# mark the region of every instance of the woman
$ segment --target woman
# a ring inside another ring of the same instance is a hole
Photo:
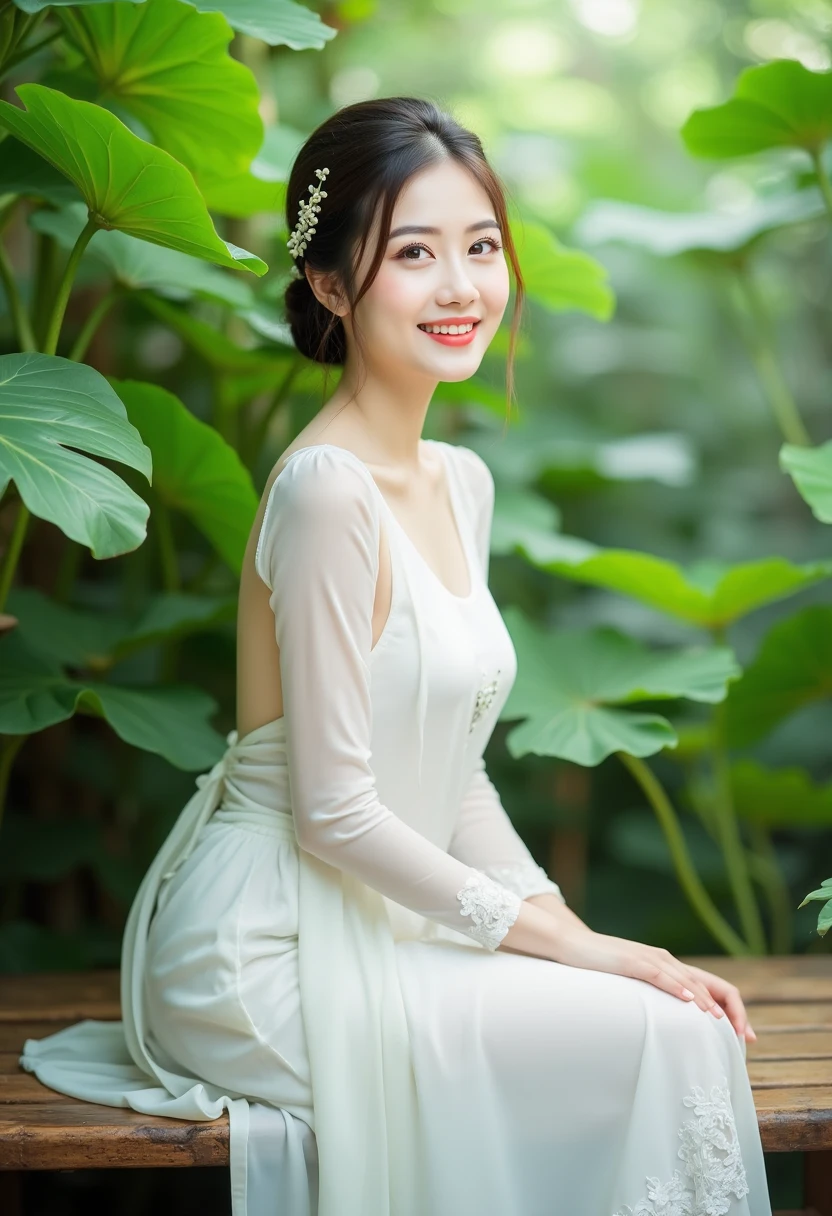
[[[419,438],[435,384],[474,375],[502,318],[509,296],[508,255],[518,283],[509,372],[522,288],[501,188],[475,136],[424,99],[390,98],[345,107],[316,129],[297,156],[286,195],[295,275],[285,297],[294,341],[303,355],[345,368],[336,392],[276,463],[245,556],[238,617],[238,725],[223,759],[199,786],[144,880],[125,929],[121,1025],[88,1022],[26,1048],[22,1063],[59,1090],[159,1113],[209,1119],[229,1108],[234,1216],[553,1216],[771,1216],[764,1163],[745,1063],[745,1040],[755,1038],[736,988],[656,947],[595,933],[572,912],[516,834],[483,767],[482,754],[516,674],[516,653],[486,585],[494,482],[473,450]]]

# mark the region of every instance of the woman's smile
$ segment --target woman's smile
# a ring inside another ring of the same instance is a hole
[[[467,345],[473,340],[474,330],[479,323],[479,319],[461,319],[455,322],[429,324],[421,324],[417,327],[434,340],[446,345],[455,346]]]

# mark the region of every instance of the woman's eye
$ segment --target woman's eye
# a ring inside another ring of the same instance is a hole
[[[429,247],[421,243],[408,245],[397,254],[397,258],[416,262],[426,260],[416,256],[412,257],[406,256],[416,251],[425,250],[425,252],[430,253]],[[494,238],[488,237],[477,241],[470,247],[475,250],[477,246],[490,246],[492,251],[496,252],[503,248],[501,243]]]

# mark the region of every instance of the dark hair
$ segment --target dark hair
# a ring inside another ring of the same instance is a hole
[[[286,315],[296,347],[304,356],[326,365],[343,365],[347,354],[346,332],[340,317],[319,303],[303,271],[305,266],[334,274],[352,311],[378,275],[389,235],[395,202],[408,180],[420,170],[450,157],[471,173],[490,198],[502,230],[502,243],[515,276],[515,300],[507,358],[507,394],[510,408],[514,394],[514,358],[524,294],[522,277],[508,221],[504,186],[487,160],[479,138],[430,101],[404,95],[359,102],[338,110],[314,130],[298,153],[292,168],[286,193],[287,233],[294,229],[301,203],[309,200],[309,184],[321,185],[326,191],[307,252],[293,260],[303,277],[290,279],[285,294]],[[371,224],[381,202],[379,242],[364,282],[358,288],[354,271],[365,250]],[[315,171],[328,166],[331,172],[320,184]],[[351,254],[358,241],[355,265]]]

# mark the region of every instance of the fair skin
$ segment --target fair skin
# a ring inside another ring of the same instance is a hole
[[[296,449],[325,442],[349,449],[367,464],[395,515],[440,580],[457,596],[469,592],[464,552],[455,527],[442,469],[421,437],[429,405],[438,383],[466,380],[475,373],[502,320],[509,298],[509,274],[494,210],[487,194],[463,167],[448,158],[419,172],[405,185],[394,207],[391,230],[431,227],[435,232],[402,232],[389,239],[378,275],[352,315],[334,280],[307,267],[307,280],[319,301],[343,319],[349,351],[341,380],[332,397],[279,458],[266,485],[244,559],[238,620],[238,729],[240,737],[283,714],[279,660],[268,590],[254,572],[253,557],[268,491],[288,458]],[[728,1016],[738,1035],[755,1040],[738,989],[718,976],[681,962],[664,949],[595,932],[553,894],[527,898],[499,949],[644,980],[718,1017]],[[390,609],[392,581],[389,545],[382,527],[372,633],[373,647],[382,633]],[[469,316],[478,317],[471,342],[454,346],[436,341],[418,328],[420,324]],[[377,215],[356,273],[362,283],[379,236]],[[363,362],[355,338],[356,325],[360,330],[367,359]]]

